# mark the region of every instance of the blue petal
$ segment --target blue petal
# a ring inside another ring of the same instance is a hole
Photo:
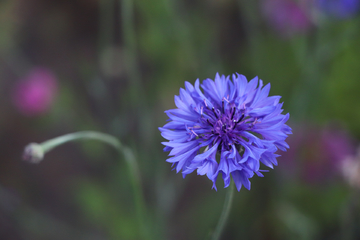
[[[195,140],[196,141],[191,141],[182,143],[172,142],[162,142],[163,145],[168,146],[173,148],[170,153],[169,155],[175,156],[176,155],[184,153],[198,146],[199,146],[199,142]]]
[[[197,93],[202,100],[205,101],[206,105],[207,104],[209,108],[213,108],[214,107],[210,100],[208,100],[206,96],[202,93],[199,87],[200,84],[198,78],[195,83],[195,88]]]
[[[237,79],[236,77],[235,79],[233,75],[233,80],[237,89],[238,95],[238,97],[242,97],[245,93],[246,88],[248,84],[248,82],[245,76],[243,75],[241,75],[237,74]]]
[[[192,84],[187,81],[185,81],[185,85],[186,91],[190,92],[191,93],[195,91],[195,89]]]
[[[207,159],[209,160],[205,160],[203,164],[199,168],[198,167],[197,174],[201,175],[205,175],[205,173],[210,180],[213,178],[213,177],[218,167],[218,163],[213,159]]]
[[[195,162],[202,161],[208,158],[209,158],[209,156],[215,152],[216,152],[220,142],[219,141],[217,142],[209,149],[203,153],[196,156],[193,160]]]
[[[255,117],[261,117],[269,114],[275,110],[277,108],[274,106],[265,106],[267,107],[257,108],[256,108],[252,110],[248,113],[250,115],[248,116]]]
[[[246,174],[240,174],[240,180],[242,184],[246,189],[250,190],[251,186],[251,184],[248,177],[247,178]]]
[[[241,176],[241,171],[235,171],[231,173],[232,176],[235,184],[238,191],[240,191],[242,186],[241,178],[240,174]]]
[[[159,128],[161,132],[161,135],[166,139],[171,141],[182,142],[187,141],[185,140],[189,137],[186,131],[174,131],[162,128]]]

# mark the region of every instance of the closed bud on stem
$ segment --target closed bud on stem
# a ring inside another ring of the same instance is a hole
[[[40,144],[36,143],[30,143],[25,147],[23,155],[23,160],[28,162],[37,164],[38,163],[43,160],[44,154],[44,150],[42,146]]]
[[[138,220],[139,230],[143,236],[141,239],[149,239],[147,232],[149,232],[145,226],[145,219],[144,215],[145,207],[144,198],[142,194],[140,181],[140,177],[136,159],[132,152],[129,148],[122,146],[121,142],[116,138],[110,135],[103,133],[92,131],[81,131],[79,132],[71,133],[67,134],[47,140],[41,143],[31,143],[26,146],[23,155],[23,160],[33,163],[37,163],[41,162],[44,157],[46,153],[61,145],[71,141],[80,140],[88,140],[90,139],[100,141],[108,144],[115,148],[121,155],[123,155],[128,166],[130,173],[129,175],[133,190],[137,216]]]

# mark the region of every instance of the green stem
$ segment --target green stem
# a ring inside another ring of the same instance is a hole
[[[115,13],[114,8],[115,4],[115,0],[99,0],[99,29],[98,46],[98,50],[99,56],[105,48],[110,46],[114,44],[114,22],[115,18],[114,17]]]
[[[127,164],[129,172],[130,179],[133,190],[134,196],[135,206],[140,232],[142,239],[147,239],[149,237],[145,228],[145,206],[143,194],[142,195],[140,176],[136,159],[133,153],[129,148],[122,145],[120,141],[116,138],[110,135],[102,133],[91,131],[81,131],[83,132],[70,133],[44,142],[39,144],[45,153],[48,152],[54,148],[63,144],[67,142],[82,139],[89,139],[98,140],[106,143],[112,146],[117,149],[119,153],[123,155]]]
[[[110,135],[102,133],[91,131],[80,131],[82,132],[77,132],[64,135],[48,140],[40,144],[42,147],[44,151],[45,154],[54,148],[67,142],[68,142],[80,139],[92,139],[101,141],[111,145],[118,150],[122,148],[122,146],[120,142],[114,137]]]
[[[224,204],[222,212],[219,220],[211,239],[213,240],[217,240],[220,239],[221,234],[223,230],[229,215],[229,214],[232,204],[233,197],[235,189],[234,183],[231,183],[228,190],[226,195]]]
[[[141,77],[140,72],[137,61],[137,52],[136,35],[134,21],[134,4],[133,0],[119,0],[120,14],[120,22],[122,31],[123,39],[124,49],[126,60],[126,65],[127,75],[129,80],[130,86],[130,94],[132,101],[136,104],[140,103],[138,101],[139,97],[143,97],[145,93],[141,85]]]

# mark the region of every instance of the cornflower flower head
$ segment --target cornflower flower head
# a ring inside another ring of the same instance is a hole
[[[250,179],[254,174],[263,177],[260,168],[260,162],[271,168],[276,165],[278,156],[275,152],[279,149],[285,151],[289,147],[285,140],[292,130],[285,123],[289,118],[289,114],[283,115],[282,103],[279,103],[280,96],[268,96],[270,89],[270,83],[263,87],[263,82],[256,77],[249,82],[244,75],[232,74],[232,80],[227,76],[216,74],[215,81],[208,79],[204,80],[202,84],[197,79],[194,86],[188,82],[185,82],[185,89],[180,88],[180,95],[175,97],[175,103],[178,108],[165,111],[169,118],[169,122],[159,129],[162,135],[169,142],[162,142],[165,146],[164,151],[170,151],[167,161],[172,163],[177,172],[181,171],[184,177],[195,170],[200,175],[206,175],[213,183],[215,190],[217,177],[221,172],[225,187],[229,187],[231,175],[239,192],[243,184],[249,191],[250,187]]]

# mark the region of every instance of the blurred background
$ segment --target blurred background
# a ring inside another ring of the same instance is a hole
[[[143,190],[148,208],[149,239],[206,239],[218,221],[226,192],[220,178],[217,192],[211,189],[211,181],[194,173],[184,179],[173,171],[161,144],[162,139],[157,128],[165,124],[167,117],[164,111],[175,107],[173,100],[186,80],[192,83],[197,79],[215,78],[216,72],[227,75],[237,72],[251,79],[257,75],[266,83],[271,82],[271,95],[281,95],[285,111],[291,114],[289,123],[294,133],[287,139],[291,149],[280,157],[278,167],[264,174],[264,178],[253,177],[251,191],[243,189],[235,194],[232,211],[222,239],[360,239],[360,156],[357,152],[360,138],[360,19],[359,15],[360,1],[356,0],[150,0],[1,0],[0,8],[0,240],[85,239],[142,239],[136,221],[133,196],[125,161],[110,147],[99,142],[87,141],[66,144],[48,153],[38,166],[22,161],[23,148],[30,142],[40,142],[68,133],[83,130],[96,130],[114,135],[133,150],[139,163]]]

